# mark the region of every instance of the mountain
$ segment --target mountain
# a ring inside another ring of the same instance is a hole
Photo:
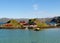
[[[0,22],[6,22],[14,18],[0,18]],[[18,19],[13,19],[19,22],[21,21],[25,21],[28,22],[28,19],[22,18]]]
[[[51,18],[36,18],[36,19],[46,22],[46,21],[49,22],[53,19]],[[19,22],[22,21],[26,21],[27,23],[29,19],[27,18],[21,18],[17,19],[13,19]],[[6,22],[14,18],[0,18],[0,22]]]

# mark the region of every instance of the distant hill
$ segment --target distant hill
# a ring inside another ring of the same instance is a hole
[[[27,18],[21,18],[17,19],[13,19],[19,22],[20,21],[24,21],[28,22],[29,19]],[[48,21],[49,22],[53,19],[51,18],[35,18],[41,20],[42,21],[46,21],[44,22]],[[10,18],[0,18],[0,22],[6,22],[12,19]]]
[[[0,18],[0,22],[6,22],[11,19],[7,18]]]
[[[12,19],[10,18],[0,18],[0,22],[6,22]],[[13,19],[19,22],[20,21],[24,21],[28,22],[28,19],[22,18],[18,19]]]

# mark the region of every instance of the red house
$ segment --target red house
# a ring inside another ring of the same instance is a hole
[[[24,21],[20,21],[20,24],[24,25],[28,25],[29,24]]]

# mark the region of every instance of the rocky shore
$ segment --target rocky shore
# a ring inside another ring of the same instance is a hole
[[[59,27],[57,26],[52,26],[48,27],[35,27],[37,28],[32,27],[0,27],[0,29],[27,29],[25,28],[30,29],[35,29],[39,28],[40,29],[45,29],[56,28],[60,28],[60,25]]]

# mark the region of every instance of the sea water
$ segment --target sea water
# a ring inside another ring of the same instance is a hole
[[[16,29],[0,29],[0,43],[60,43],[60,28],[53,28],[51,29],[45,29],[40,31],[28,30]]]

